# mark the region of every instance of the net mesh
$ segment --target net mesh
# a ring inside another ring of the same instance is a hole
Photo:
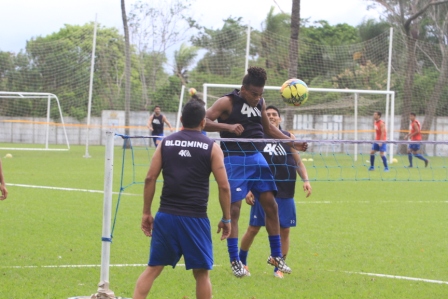
[[[202,31],[191,40],[197,50],[196,65],[189,67],[174,66],[177,71],[171,72],[173,64],[168,67],[166,63],[170,58],[163,52],[135,45],[138,50],[132,52],[131,92],[130,107],[132,113],[143,113],[147,116],[157,104],[173,125],[178,122],[177,113],[182,84],[197,88],[200,97],[203,83],[214,83],[239,84],[245,72],[245,58],[247,35],[247,27],[236,20],[228,20],[222,29]],[[82,26],[67,25],[58,32],[48,36],[34,38],[27,43],[26,49],[18,53],[0,52],[0,91],[41,91],[55,94],[60,98],[66,124],[83,127],[86,123],[89,83],[89,77],[93,35],[93,23]],[[447,139],[448,125],[448,90],[445,82],[448,57],[446,45],[415,40],[416,67],[411,95],[410,107],[405,107],[405,82],[407,78],[407,57],[410,39],[395,29],[392,40],[391,73],[390,89],[396,91],[395,120],[393,130],[397,140],[407,133],[409,123],[407,111],[415,112],[422,125],[424,140],[442,141]],[[299,65],[298,76],[312,88],[325,88],[373,90],[385,90],[387,85],[387,70],[390,32],[384,32],[371,39],[361,42],[342,41],[347,44],[340,45],[342,37],[335,36],[335,41],[317,45],[305,26],[299,40]],[[342,135],[353,130],[350,119],[353,115],[353,94],[312,92],[307,103],[299,108],[284,106],[277,91],[265,91],[266,103],[278,105],[284,115],[283,127],[306,139],[349,139]],[[99,26],[97,32],[92,107],[92,129],[99,132],[91,138],[102,144],[101,137],[106,123],[103,111],[124,110],[124,47],[123,38],[116,29]],[[289,64],[289,33],[276,32],[270,26],[259,30],[250,31],[250,51],[249,64],[265,67],[268,74],[267,86],[280,86],[288,77],[287,72]],[[7,99],[0,99],[0,142],[8,142],[9,137],[3,121],[6,116],[26,121],[30,111],[37,111],[30,100],[25,99],[12,102]],[[386,95],[361,95],[358,104],[358,116],[366,121],[364,130],[371,130],[371,114],[376,110],[385,111]],[[147,130],[145,117],[129,121],[132,134],[141,134]],[[73,142],[83,144],[85,131],[80,129],[71,131]],[[22,142],[32,143],[31,130],[21,123]],[[206,100],[209,104],[230,90],[215,90],[209,93]],[[436,156],[438,151],[426,148],[425,152]],[[185,92],[183,102],[190,96]],[[359,139],[373,139],[367,135]]]

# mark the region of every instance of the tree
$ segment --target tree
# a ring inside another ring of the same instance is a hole
[[[190,47],[182,43],[179,50],[175,51],[174,55],[175,65],[174,72],[177,77],[181,80],[183,86],[188,83],[188,69],[192,64],[197,54],[198,49],[193,46]]]
[[[187,32],[193,28],[197,28],[197,23],[188,15],[191,13],[189,9],[191,5],[190,0],[172,0],[168,2],[162,1],[158,1],[150,3],[139,1],[133,4],[129,16],[129,25],[132,35],[132,39],[136,47],[138,54],[138,67],[142,84],[142,96],[145,102],[144,107],[146,108],[151,105],[151,100],[148,96],[148,86],[151,94],[155,94],[158,76],[160,72],[163,72],[163,64],[167,61],[166,56],[167,50],[183,41],[188,37]],[[149,67],[144,63],[148,63],[152,66]]]
[[[125,0],[121,0],[121,6],[122,18],[125,40],[125,135],[129,135],[130,130],[129,129],[130,105],[131,97],[131,79],[130,81],[131,73],[131,55],[130,50],[131,52],[130,42],[129,31],[125,6]],[[130,146],[129,142],[126,146]]]
[[[438,5],[440,6],[430,8],[429,11],[428,16],[431,21],[430,24],[430,30],[438,42],[442,59],[440,65],[435,64],[435,68],[440,72],[437,82],[431,95],[426,102],[425,117],[422,126],[422,131],[429,131],[431,128],[438,104],[442,96],[443,91],[446,87],[446,83],[448,82],[448,5]],[[423,134],[424,141],[428,139],[429,134]]]

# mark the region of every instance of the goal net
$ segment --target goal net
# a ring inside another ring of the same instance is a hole
[[[50,93],[14,92],[0,91],[0,142],[7,146],[0,147],[0,149],[19,150],[67,150],[70,148],[69,141],[60,103],[57,96]],[[40,148],[35,146],[41,144]]]
[[[349,153],[356,162],[359,152],[367,154],[370,150],[371,144],[352,142],[353,141],[368,141],[374,139],[373,120],[372,115],[374,111],[381,110],[383,119],[391,132],[399,128],[395,119],[395,95],[394,91],[374,90],[339,89],[317,88],[309,88],[310,94],[308,101],[300,107],[287,106],[282,100],[279,93],[280,86],[265,86],[263,96],[267,106],[272,105],[276,106],[280,111],[282,119],[282,128],[294,134],[297,139],[314,141],[318,140],[325,141],[343,140],[347,142],[335,143],[321,143],[311,142],[308,152],[315,153],[321,152],[327,153]],[[209,106],[219,97],[229,92],[234,88],[240,89],[241,85],[213,84],[207,83],[203,85],[204,91],[204,97]],[[389,160],[392,161],[394,153],[394,146],[392,142],[389,147]],[[393,141],[399,138],[392,133],[388,137],[388,141]]]

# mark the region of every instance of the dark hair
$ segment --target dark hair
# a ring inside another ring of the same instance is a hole
[[[267,75],[265,70],[263,68],[259,67],[249,67],[247,71],[247,73],[244,77],[242,82],[243,86],[251,86],[249,85],[260,87],[264,87],[267,79]]]
[[[416,117],[416,114],[412,112],[409,114],[413,116]]]
[[[161,106],[157,105],[155,107],[154,105],[153,111],[157,108],[161,108],[159,107]]]
[[[266,107],[266,110],[271,109],[275,110],[278,114],[279,118],[281,116],[278,108],[272,105],[270,105]]]
[[[200,103],[204,106],[205,106],[205,102],[203,100],[196,96],[197,97],[192,96],[192,98],[188,101],[196,101]]]
[[[376,111],[373,113],[376,113],[380,118],[382,115],[382,113],[380,111]]]
[[[203,104],[196,100],[189,100],[185,105],[182,110],[182,123],[185,128],[195,128],[199,126],[200,122],[204,119],[205,115],[205,108]]]

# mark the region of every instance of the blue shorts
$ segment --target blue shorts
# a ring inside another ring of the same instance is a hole
[[[156,145],[157,145],[156,141],[161,141],[163,138],[164,134],[162,133],[158,134],[152,134],[152,136],[160,136],[162,137],[158,137],[152,138],[155,146]]]
[[[184,256],[186,270],[193,269],[204,269],[211,270],[213,266],[213,253],[210,222],[208,218],[199,218],[173,215],[161,212],[157,212],[155,217],[150,248],[150,253],[148,265],[153,266],[170,265],[174,268],[179,261],[182,255]]]
[[[420,148],[420,144],[410,144],[409,147],[410,150],[414,151],[418,151]]]
[[[385,152],[386,152],[387,148],[387,144],[386,143],[382,143],[382,144],[381,148],[378,143],[373,143],[372,146],[372,150],[376,151]]]
[[[265,159],[261,153],[256,153],[251,155],[243,156],[230,155],[224,158],[224,162],[226,169],[230,186],[231,194],[231,203],[236,202],[245,198],[250,189],[254,194],[272,191],[275,197],[277,192],[277,188],[274,181],[274,178]]]
[[[280,227],[284,228],[295,227],[296,225],[296,209],[295,205],[294,198],[275,198],[278,206],[278,210],[280,225]],[[263,209],[258,199],[256,197],[255,204],[251,207],[249,225],[254,226],[265,226],[265,214]]]

